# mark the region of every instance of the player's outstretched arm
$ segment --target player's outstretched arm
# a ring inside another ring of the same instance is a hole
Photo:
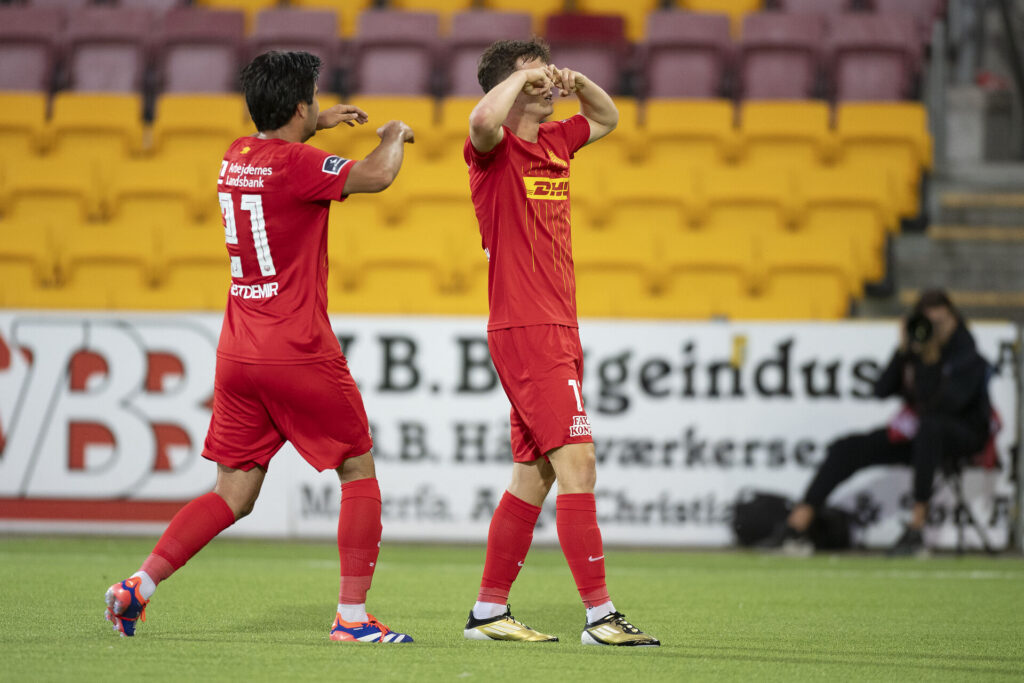
[[[349,173],[345,183],[344,194],[367,193],[375,193],[386,189],[396,178],[404,158],[404,144],[414,142],[414,131],[404,122],[392,120],[378,129],[377,133],[381,140],[377,147],[365,158],[356,162]]]
[[[480,152],[487,152],[494,148],[502,139],[503,135],[502,127],[520,91],[533,95],[544,93],[550,86],[550,78],[545,68],[531,69],[514,71],[510,76],[487,92],[472,111],[469,118],[470,138],[475,149]]]
[[[337,104],[325,110],[320,111],[317,121],[316,129],[321,130],[334,127],[341,123],[354,127],[357,123],[361,125],[368,121],[368,116],[365,111],[353,105],[343,104]]]
[[[611,97],[598,85],[582,74],[566,68],[560,69],[554,65],[547,66],[551,77],[563,97],[575,93],[581,104],[580,112],[590,123],[591,133],[587,145],[609,134],[617,125],[619,117],[618,111]]]

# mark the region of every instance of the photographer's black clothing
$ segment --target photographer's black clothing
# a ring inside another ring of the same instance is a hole
[[[930,499],[936,469],[944,463],[960,461],[982,450],[989,436],[990,404],[987,392],[988,365],[977,351],[973,337],[961,322],[942,350],[938,362],[927,366],[914,354],[896,352],[874,385],[874,393],[879,399],[899,394],[920,419],[916,434],[909,440],[894,439],[889,429],[883,428],[867,433],[844,437],[830,444],[826,458],[807,490],[804,502],[817,508],[822,506],[830,493],[843,481],[862,468],[874,465],[908,464],[914,469],[914,501],[925,503]],[[908,364],[913,368],[913,383],[905,383],[905,370]]]

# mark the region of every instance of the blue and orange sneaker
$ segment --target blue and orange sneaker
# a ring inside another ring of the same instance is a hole
[[[378,643],[413,643],[413,638],[409,635],[392,631],[380,622],[372,615],[368,615],[368,622],[345,622],[338,613],[330,632],[330,639],[334,641],[349,642]]]
[[[148,601],[142,598],[140,591],[141,580],[136,576],[112,585],[105,594],[105,600],[107,607],[105,616],[106,620],[111,622],[113,630],[123,637],[131,637],[135,634],[136,621],[140,618],[145,622],[145,611]]]

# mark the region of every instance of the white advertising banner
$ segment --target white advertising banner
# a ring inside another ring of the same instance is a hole
[[[871,382],[888,360],[898,336],[897,323],[716,323],[585,321],[580,325],[586,361],[582,395],[593,426],[598,462],[598,515],[608,544],[675,546],[724,546],[733,542],[730,524],[734,499],[743,488],[800,496],[835,437],[881,426],[898,410],[898,402],[872,399]],[[209,414],[220,315],[129,315],[0,311],[0,530],[158,532],[184,502],[211,489],[216,468],[200,456]],[[509,406],[488,359],[483,318],[336,317],[333,324],[362,392],[373,430],[386,540],[485,542],[489,518],[510,476]],[[270,537],[334,537],[340,494],[335,473],[317,473],[287,444],[272,462],[257,509],[226,533]],[[989,390],[1004,423],[996,444],[1004,467],[996,471],[970,470],[964,479],[970,504],[998,548],[1007,546],[1014,491],[1007,472],[1017,432],[1019,390],[1014,377],[1013,350],[1019,331],[1009,323],[972,325],[983,354],[995,367]],[[909,511],[910,477],[906,468],[873,468],[858,474],[836,491],[830,502],[853,512],[863,525],[859,539],[871,547],[892,543]],[[928,541],[952,548],[956,539],[951,492],[942,487],[933,499]],[[556,542],[553,494],[537,528],[538,542]]]

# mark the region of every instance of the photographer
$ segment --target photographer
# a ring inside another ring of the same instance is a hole
[[[903,407],[888,425],[870,432],[843,437],[830,444],[825,459],[808,488],[802,502],[792,510],[786,522],[768,543],[789,550],[809,550],[807,531],[832,490],[859,470],[874,465],[906,464],[912,466],[914,506],[908,527],[890,551],[890,555],[913,555],[925,553],[922,534],[937,469],[954,465],[982,450],[989,436],[990,404],[987,392],[988,364],[977,351],[975,342],[963,319],[943,290],[925,290],[901,327],[901,340],[888,365],[875,382],[874,395],[881,399],[897,395],[904,399]]]

